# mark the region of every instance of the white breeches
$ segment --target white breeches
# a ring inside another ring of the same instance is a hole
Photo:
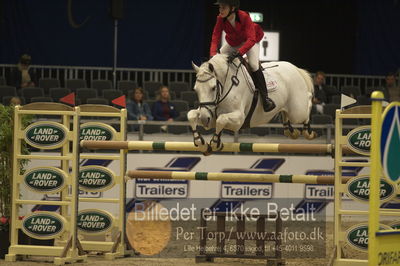
[[[259,68],[259,43],[256,43],[246,54],[248,58],[248,60],[250,67],[253,72],[258,70]],[[242,46],[239,46],[233,47],[226,43],[221,47],[220,52],[223,54],[230,54],[239,49]]]

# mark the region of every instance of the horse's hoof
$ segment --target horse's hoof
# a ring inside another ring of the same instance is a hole
[[[218,151],[221,151],[222,150],[224,146],[222,142],[220,146],[218,149]]]
[[[223,149],[223,145],[220,141],[220,145],[219,146],[216,142],[210,142],[209,146],[211,147],[212,151],[220,151]]]
[[[307,140],[311,140],[317,138],[318,136],[318,134],[314,131],[313,130],[310,134],[308,131],[309,130],[303,130],[302,134]]]
[[[212,154],[212,149],[210,145],[207,145],[207,150],[204,152],[203,153],[204,156],[208,156]]]
[[[221,144],[218,146],[213,146],[212,152],[213,151],[221,151],[223,148],[223,143],[219,143]]]
[[[290,138],[293,139],[297,139],[299,136],[300,135],[300,131],[298,129],[294,129],[293,132],[290,132],[290,130],[284,130],[284,134],[285,136]]]

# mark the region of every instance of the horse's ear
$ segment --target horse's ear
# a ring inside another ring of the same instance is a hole
[[[192,60],[192,66],[196,73],[200,72],[199,71],[199,68]]]
[[[208,67],[209,65],[209,70],[212,72],[214,72],[214,67],[210,62],[209,64]]]

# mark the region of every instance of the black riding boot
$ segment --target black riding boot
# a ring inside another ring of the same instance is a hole
[[[262,101],[264,111],[267,112],[272,111],[275,107],[275,103],[268,96],[267,88],[265,78],[261,68],[258,69],[258,70],[252,73],[253,80],[255,87],[260,93]]]

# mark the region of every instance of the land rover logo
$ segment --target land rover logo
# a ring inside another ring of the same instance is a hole
[[[368,175],[361,175],[363,176],[358,176],[350,179],[347,183],[347,191],[350,197],[357,200],[367,203],[369,202],[370,188],[370,181]],[[394,186],[382,178],[380,180],[380,200],[383,202],[387,201],[391,199],[396,195],[396,191]]]
[[[112,215],[105,211],[92,209],[88,209],[79,212],[77,219],[77,226],[79,230],[85,233],[94,234],[103,233],[111,229],[113,223],[113,219]]]
[[[56,213],[46,212],[36,212],[24,218],[22,222],[22,230],[28,235],[34,238],[43,239],[50,239],[54,238],[63,233],[64,229],[64,224],[66,221],[63,217]]]
[[[63,189],[65,185],[66,173],[63,171],[54,167],[41,167],[32,169],[25,173],[23,180],[26,186],[30,189],[36,192],[43,193],[56,193]]]
[[[367,251],[368,249],[368,224],[364,223],[360,224],[358,224],[351,227],[347,230],[346,235],[347,241],[350,245],[359,250],[363,251]],[[379,230],[382,230],[391,229],[390,227],[385,225],[381,224]]]
[[[348,145],[350,149],[359,154],[368,155],[369,155],[370,151],[371,141],[371,130],[369,126],[363,126],[354,129],[348,133],[347,138]]]
[[[32,124],[25,129],[25,141],[32,146],[37,148],[44,149],[53,149],[61,147],[67,139],[66,137],[68,130],[65,126],[55,122],[37,122]]]
[[[79,184],[81,189],[87,191],[94,192],[98,192],[110,189],[114,184],[114,180],[115,174],[110,170],[104,167],[100,166],[86,166],[82,167],[79,173]]]
[[[81,124],[80,135],[80,140],[104,141],[113,140],[116,134],[116,130],[112,127],[106,124],[100,123],[90,122],[82,125]]]
[[[393,229],[399,229],[400,231],[400,220],[393,222],[388,225]]]

